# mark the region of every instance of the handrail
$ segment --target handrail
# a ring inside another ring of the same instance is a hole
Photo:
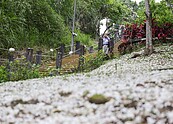
[[[6,59],[0,58],[0,61],[7,61],[9,59]]]
[[[75,51],[71,54],[67,53],[69,54],[63,56],[62,59],[67,57],[81,50],[82,49],[79,49]]]
[[[0,50],[9,51],[9,50],[4,48],[0,48]]]
[[[41,55],[37,54],[33,54],[33,56],[37,56],[35,55],[39,56],[46,57],[51,57],[53,56],[47,55],[42,55],[44,54]]]
[[[132,43],[136,43],[141,41],[145,41],[146,39],[147,38],[142,38],[140,39],[131,39],[132,41]],[[158,40],[160,38],[157,37],[155,37],[151,39],[155,40]],[[173,38],[169,37],[166,37],[167,40],[169,40],[173,39]]]
[[[51,57],[56,57],[54,56],[53,55],[53,50],[50,49],[50,51],[41,52],[41,54],[38,53],[33,51],[34,50],[30,48],[29,50],[28,48],[28,51],[21,52],[21,51],[17,51],[14,49],[15,50],[11,52],[11,57],[14,57],[12,58],[14,59],[10,60],[8,58],[6,59],[0,59],[0,62],[3,63],[4,61],[8,61],[8,60],[10,61],[21,60],[20,62],[22,63],[26,63],[22,61],[26,59],[28,60],[26,61],[35,62],[35,59],[36,59],[36,64],[38,59],[39,62],[40,60],[39,64],[41,62],[41,57],[45,58],[42,60],[42,63],[47,63],[47,62],[49,63],[50,62],[48,58]],[[60,66],[63,67],[68,67],[70,63],[70,66],[71,64],[70,68],[77,68],[79,63],[78,62],[80,58],[79,56],[78,58],[81,48],[76,49],[78,50],[72,51],[74,52],[70,54],[70,53],[67,54],[62,56],[62,58],[60,58],[60,61],[64,63],[64,64]],[[63,59],[68,57],[72,55],[77,55],[74,58],[65,62],[65,61],[63,62]],[[4,50],[8,52],[10,50],[8,49],[0,48],[0,50]],[[71,46],[69,45],[67,46],[64,47],[67,48]],[[56,49],[57,50],[59,49],[63,46],[61,46]],[[25,57],[27,58],[22,57],[23,55],[27,55]],[[36,57],[40,57],[40,58],[34,58]],[[59,59],[57,60],[58,62],[59,60]],[[24,49],[21,50],[23,51]],[[68,51],[67,49],[66,51]],[[58,51],[57,52],[58,54]]]

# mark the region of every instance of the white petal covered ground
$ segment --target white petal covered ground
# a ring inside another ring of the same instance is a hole
[[[21,124],[173,124],[173,70],[168,68],[173,68],[173,48],[170,46],[164,46],[164,47],[156,49],[156,53],[148,57],[144,56],[131,59],[130,58],[134,53],[122,56],[119,60],[115,59],[108,62],[99,68],[89,73],[54,77],[41,79],[37,79],[15,82],[8,82],[0,85],[0,124],[14,124],[12,123]],[[104,95],[112,99],[104,104],[95,104],[88,101],[89,97],[96,93]]]

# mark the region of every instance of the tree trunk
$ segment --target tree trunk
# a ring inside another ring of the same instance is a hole
[[[150,10],[150,7],[149,0],[145,0],[145,5],[146,11],[145,15],[146,13],[146,54],[151,54],[153,51],[152,36],[152,18]]]

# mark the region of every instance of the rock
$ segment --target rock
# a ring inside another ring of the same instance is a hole
[[[85,91],[84,91],[82,96],[85,97],[89,94],[89,91],[87,90]]]
[[[99,104],[103,104],[109,101],[111,99],[109,98],[108,98],[101,94],[95,94],[89,98],[89,102],[92,103]]]
[[[144,85],[142,84],[138,84],[135,86],[140,87],[144,87]]]
[[[139,57],[142,55],[140,53],[136,53],[130,58],[134,58]]]
[[[64,97],[67,97],[72,94],[72,92],[68,92],[63,91],[59,92],[60,95]]]

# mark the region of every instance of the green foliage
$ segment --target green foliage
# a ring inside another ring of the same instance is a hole
[[[73,6],[74,0],[58,0],[60,1],[54,0],[47,0],[50,5],[56,12],[62,16],[66,24],[67,24],[71,23],[72,25],[72,20],[71,20],[73,16]]]
[[[8,80],[7,78],[7,74],[8,74],[6,70],[5,66],[0,66],[0,83],[4,82]]]
[[[24,80],[29,79],[42,77],[41,76],[39,72],[38,67],[34,65],[32,67],[30,63],[23,64],[18,61],[14,61],[14,62],[9,63],[8,62],[7,67],[3,66],[0,66],[0,73],[1,77],[0,78],[0,82],[13,81]]]
[[[0,3],[0,37],[1,41],[0,43],[0,47],[4,47],[8,48],[11,47],[29,47],[38,46],[57,47],[60,43],[70,44],[71,38],[71,31],[73,15],[73,6],[74,0],[36,0],[38,1],[32,0],[1,0]],[[96,34],[98,34],[99,23],[101,19],[105,18],[109,18],[112,20],[117,21],[121,18],[127,7],[123,6],[118,0],[87,0],[88,1],[82,0],[77,0],[76,18],[75,23],[75,28],[81,32],[82,32],[80,37],[79,35],[79,39],[86,44],[90,44],[90,36],[95,39]]]
[[[90,35],[88,35],[83,33],[79,30],[77,30],[76,34],[77,32],[77,37],[74,38],[76,39],[74,40],[79,41],[83,44],[88,46],[92,46],[94,42],[91,38]]]
[[[106,57],[104,53],[100,50],[96,55],[92,55],[92,54],[86,57],[85,60],[85,64],[83,66],[84,71],[90,71],[95,69],[99,67],[104,63],[105,57]]]
[[[172,23],[173,21],[173,12],[170,8],[165,0],[163,0],[159,3],[157,3],[153,0],[151,0],[150,4],[150,8],[152,13],[152,18],[155,18],[156,20],[160,25],[167,22],[168,23]],[[136,22],[141,24],[146,18],[144,11],[145,13],[145,4],[143,0],[142,2],[140,2],[137,13],[138,14],[138,18],[135,20]]]
[[[61,43],[63,42],[68,44],[69,40],[68,35],[70,35],[70,33],[69,29],[65,26],[64,21],[61,15],[57,14],[53,8],[48,4],[47,0],[36,0],[38,1],[30,0],[17,0],[19,1],[13,0],[2,0],[0,3],[0,8],[2,8],[0,11],[0,36],[1,42],[0,47],[25,47],[23,46],[31,47],[36,45],[38,46],[43,45],[47,46],[56,47]]]
[[[119,0],[86,0],[88,1],[82,0],[78,0],[77,3],[76,21],[76,25],[77,29],[78,29],[87,34],[91,35],[92,38],[95,38],[96,34],[97,36],[99,32],[100,19],[101,20],[105,18],[109,18],[112,24],[114,22],[118,20],[123,17],[121,16],[125,9],[122,9],[122,4],[117,1]]]
[[[10,64],[11,69],[10,76],[10,81],[27,80],[25,79],[39,78],[40,76],[39,72],[37,67],[30,67],[30,65],[28,64],[22,66],[21,64],[17,62],[14,62]]]
[[[32,6],[32,10],[30,13],[29,11],[27,17],[29,24],[34,26],[32,27],[36,27],[41,34],[42,35],[38,38],[40,39],[39,44],[41,41],[41,44],[46,44],[47,41],[52,41],[53,43],[55,39],[55,42],[60,41],[62,37],[66,37],[66,28],[63,22],[63,20],[60,15],[57,14],[50,6],[46,1],[38,1],[33,4]],[[48,36],[47,38],[43,36]],[[54,39],[51,38],[53,37]]]
[[[117,0],[119,5],[118,8],[120,12],[120,14],[119,14],[117,19],[115,20],[116,22],[116,24],[128,24],[134,22],[135,19],[137,15],[136,10],[137,12],[138,7],[137,3],[131,0]]]
[[[173,13],[172,12],[167,5],[168,4],[164,1],[159,2],[161,3],[156,3],[153,1],[152,0],[151,6],[152,10],[151,8],[153,14],[153,18],[156,18],[158,23],[161,24],[166,23],[164,22],[168,22],[172,23],[173,21]]]

